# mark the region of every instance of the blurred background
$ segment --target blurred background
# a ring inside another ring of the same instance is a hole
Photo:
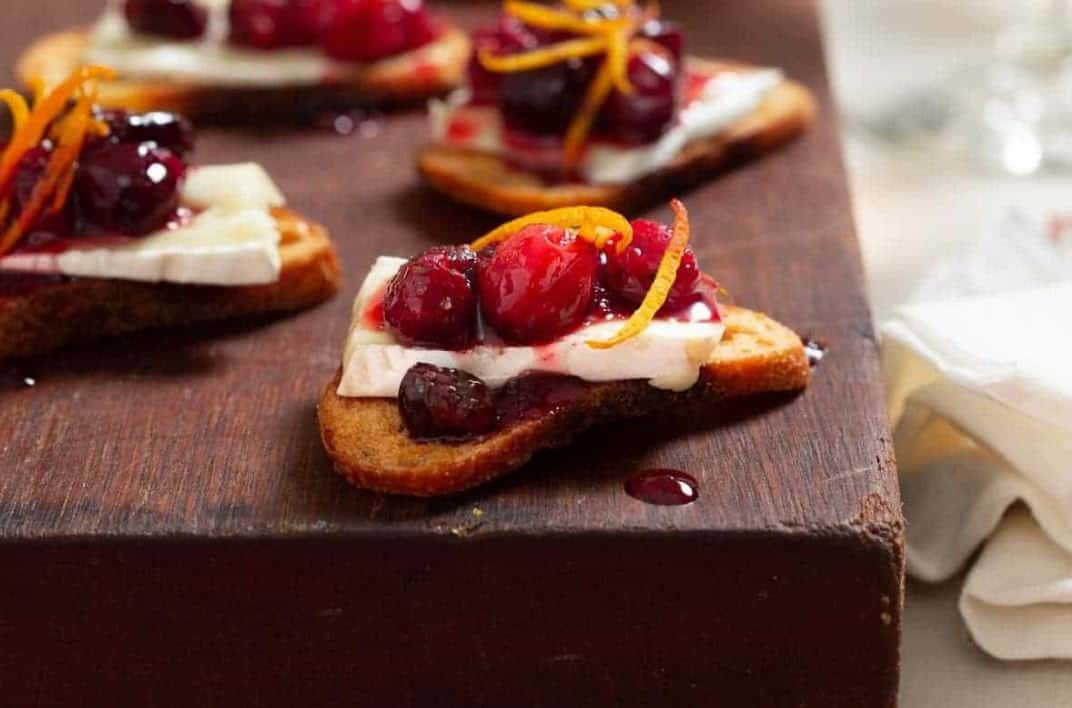
[[[929,265],[954,255],[987,230],[998,227],[1014,208],[1047,223],[1072,208],[1067,192],[1072,174],[1072,61],[1069,56],[1072,3],[1054,0],[825,0],[823,7],[832,77],[842,110],[845,142],[876,319],[881,322],[894,306],[908,299]]]

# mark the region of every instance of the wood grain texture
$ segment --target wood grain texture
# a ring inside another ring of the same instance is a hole
[[[79,680],[93,676],[92,697],[119,690],[140,705],[292,704],[330,705],[346,694],[362,705],[424,705],[437,684],[442,705],[545,705],[564,696],[591,705],[722,705],[730,694],[760,705],[891,705],[896,688],[902,574],[900,505],[872,330],[813,4],[793,0],[705,3],[666,1],[664,11],[690,27],[691,52],[785,67],[820,99],[818,124],[783,150],[687,193],[699,260],[744,304],[829,343],[829,352],[803,396],[730,406],[701,421],[647,420],[591,431],[566,450],[542,454],[515,475],[457,498],[430,500],[388,499],[355,491],[331,471],[319,439],[313,406],[338,364],[352,297],[376,254],[409,255],[432,243],[467,241],[496,222],[419,187],[411,157],[427,135],[422,112],[397,112],[346,138],[319,130],[203,133],[195,159],[204,162],[259,160],[275,175],[294,208],[327,225],[339,249],[345,277],[342,295],[323,307],[292,317],[133,337],[27,363],[0,393],[0,645],[24,647],[0,659],[0,683],[32,695],[79,701]],[[103,2],[8,0],[0,33],[0,61],[8,83],[14,57],[35,35],[90,20]],[[683,469],[701,480],[701,500],[685,508],[649,507],[626,496],[621,484],[631,471],[654,466]],[[458,3],[449,9],[466,27],[495,12],[495,3]],[[175,693],[152,692],[161,675],[182,670],[192,679]],[[646,621],[634,613],[655,606],[667,586],[681,591]],[[33,389],[14,384],[27,372],[37,379]],[[170,645],[172,666],[151,654]],[[66,680],[41,667],[63,662]],[[90,671],[79,658],[100,652]]]

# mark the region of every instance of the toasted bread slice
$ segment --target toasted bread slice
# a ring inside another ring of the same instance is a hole
[[[357,486],[385,493],[418,496],[444,495],[463,491],[521,466],[541,449],[562,446],[591,425],[678,407],[706,407],[721,400],[763,393],[793,391],[805,388],[810,380],[810,368],[801,340],[793,331],[761,314],[730,306],[724,312],[727,331],[713,361],[706,367],[698,384],[684,394],[662,391],[640,381],[589,384],[576,402],[547,416],[522,422],[478,440],[456,443],[418,442],[407,434],[395,399],[342,398],[336,393],[341,373],[323,391],[318,410],[322,439],[337,471]]]
[[[0,359],[38,355],[73,343],[92,340],[116,334],[167,326],[179,326],[256,314],[297,310],[325,301],[338,292],[340,273],[336,254],[324,228],[282,208],[274,212],[282,237],[280,247],[282,266],[279,281],[264,285],[232,287],[149,283],[104,279],[73,279],[10,275],[0,276],[0,284],[23,281],[25,288],[0,288]]]
[[[575,205],[603,206],[620,211],[630,211],[679,192],[719,171],[755,156],[769,152],[803,132],[815,118],[815,100],[805,86],[787,80],[772,90],[753,113],[740,119],[715,136],[688,144],[671,164],[661,170],[633,183],[617,185],[599,185],[576,183],[550,184],[536,174],[514,167],[497,155],[441,144],[428,145],[418,157],[418,169],[427,183],[456,200],[486,210],[510,216]],[[755,68],[740,64],[689,58],[690,64],[699,70],[713,72],[722,70]]]
[[[165,110],[181,113],[195,120],[215,120],[227,122],[259,122],[303,117],[325,108],[381,102],[405,102],[440,94],[459,84],[465,72],[470,52],[470,41],[464,32],[454,27],[449,27],[438,40],[421,48],[362,66],[354,71],[344,83],[303,87],[238,88],[152,80],[120,79],[101,86],[97,103],[104,107],[134,111]],[[28,87],[31,80],[41,76],[49,86],[58,83],[82,62],[89,36],[86,31],[72,30],[45,36],[32,44],[20,57],[16,66],[16,76],[22,85]]]

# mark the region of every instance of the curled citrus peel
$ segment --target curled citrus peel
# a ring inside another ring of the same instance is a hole
[[[564,142],[564,161],[567,169],[572,170],[577,166],[598,114],[613,90],[629,95],[634,91],[628,76],[629,55],[639,46],[635,33],[642,23],[659,16],[658,5],[652,4],[641,14],[634,0],[565,0],[565,9],[559,9],[521,0],[504,0],[503,12],[530,26],[547,30],[569,32],[580,36],[537,49],[510,55],[498,56],[485,50],[479,52],[478,59],[486,70],[498,73],[510,73],[528,71],[575,59],[603,54],[604,58],[587,91],[581,106],[568,127]],[[620,16],[605,18],[585,16],[587,12],[606,5],[612,5],[620,10]]]
[[[555,226],[576,231],[580,238],[591,243],[598,249],[602,249],[611,239],[620,233],[621,237],[616,246],[617,252],[621,253],[631,244],[633,236],[633,230],[629,220],[617,212],[601,207],[576,206],[533,213],[506,223],[471,244],[473,251],[479,251],[486,247],[506,240],[524,228],[534,224]]]
[[[675,215],[673,232],[651,287],[639,307],[630,317],[613,337],[605,340],[590,340],[586,342],[587,346],[597,349],[608,349],[618,345],[642,333],[649,325],[666,302],[677,276],[684,252],[689,243],[690,227],[687,210],[681,202],[675,199],[670,203]]]
[[[10,91],[0,92],[0,101],[7,105],[13,117],[13,133],[0,158],[0,256],[9,252],[29,227],[47,212],[56,212],[63,208],[73,181],[79,155],[89,134],[107,135],[107,127],[93,116],[93,108],[97,93],[97,81],[115,78],[115,71],[101,66],[87,66],[78,69],[51,90],[45,91],[43,82],[33,82],[35,100],[31,110],[22,97]],[[26,152],[38,146],[46,136],[54,143],[45,170],[32,189],[30,198],[16,218],[12,218],[12,186],[18,171],[18,164]]]

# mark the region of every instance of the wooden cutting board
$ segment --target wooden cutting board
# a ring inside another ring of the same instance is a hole
[[[469,241],[497,220],[450,203],[418,186],[412,158],[428,132],[420,109],[359,118],[348,137],[322,127],[254,132],[203,130],[196,158],[201,163],[259,160],[274,174],[293,206],[330,227],[347,274],[341,296],[322,307],[291,317],[140,336],[44,358],[5,373],[0,402],[0,702],[11,705],[336,705],[389,706],[642,705],[895,705],[902,586],[902,521],[872,328],[813,4],[796,0],[713,3],[677,1],[663,7],[689,29],[690,52],[780,66],[815,91],[822,105],[819,122],[804,139],[687,194],[699,260],[736,298],[830,345],[807,393],[729,407],[702,421],[646,420],[592,431],[567,450],[544,454],[511,477],[461,497],[426,501],[391,499],[353,490],[332,472],[318,438],[314,402],[337,366],[353,296],[376,254],[410,255],[430,244]],[[17,52],[39,33],[90,21],[104,2],[8,0],[0,33],[0,66],[7,84]],[[623,480],[649,466],[681,469],[700,479],[700,500],[682,508],[648,506],[625,495]],[[495,14],[495,3],[455,3],[447,9],[470,28]]]

